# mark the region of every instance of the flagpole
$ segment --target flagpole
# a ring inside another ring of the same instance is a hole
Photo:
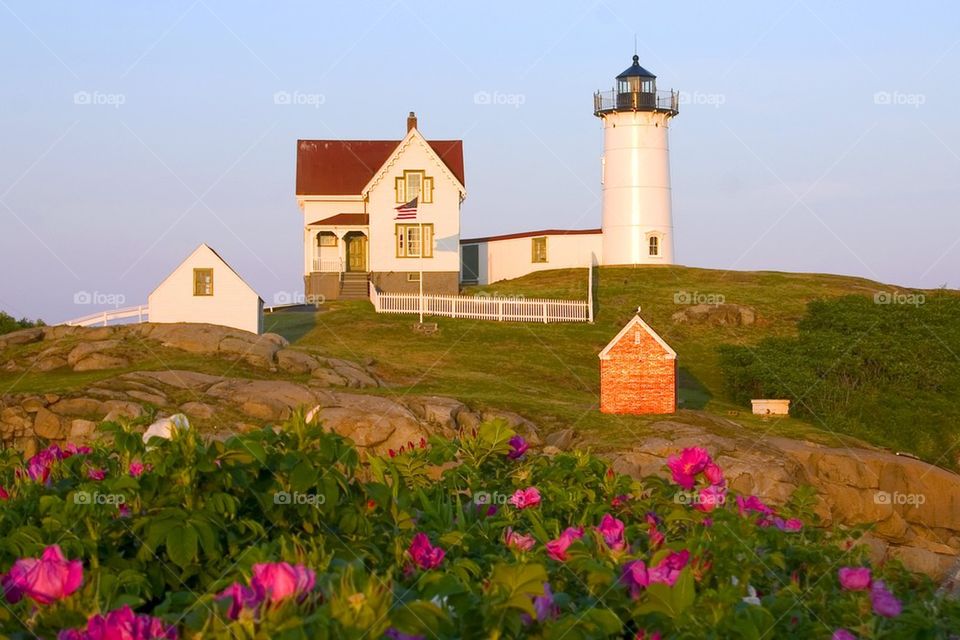
[[[419,273],[419,321],[422,326],[424,321],[423,306],[424,301],[423,292],[423,256],[425,248],[422,219],[418,213],[419,230],[420,240]]]

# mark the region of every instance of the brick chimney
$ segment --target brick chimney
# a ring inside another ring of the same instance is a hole
[[[417,128],[417,118],[415,112],[410,111],[407,118],[407,132],[413,129]]]

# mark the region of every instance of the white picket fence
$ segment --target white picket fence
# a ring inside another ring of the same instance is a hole
[[[499,297],[425,294],[422,298],[416,293],[387,293],[378,291],[370,282],[370,299],[377,313],[419,314],[422,299],[424,316],[434,316],[516,322],[593,322],[592,308],[588,301],[533,299],[514,297]]]
[[[146,322],[148,317],[148,305],[139,305],[131,307],[106,310],[64,322],[63,324],[75,326],[107,326],[111,321],[135,318],[137,323]]]

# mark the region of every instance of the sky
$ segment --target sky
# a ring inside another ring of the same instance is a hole
[[[681,110],[670,131],[676,258],[679,264],[716,269],[801,271],[855,275],[907,287],[960,287],[960,5],[949,2],[614,2],[420,2],[415,0],[334,2],[181,0],[66,1],[0,0],[0,310],[54,323],[115,306],[145,304],[149,292],[202,241],[214,247],[268,302],[302,290],[302,226],[294,192],[297,138],[400,139],[412,109],[426,138],[464,140],[467,194],[460,223],[463,237],[548,228],[589,228],[600,226],[602,127],[592,113],[592,92],[610,89],[636,49],[643,66],[658,75],[658,88],[681,90]]]

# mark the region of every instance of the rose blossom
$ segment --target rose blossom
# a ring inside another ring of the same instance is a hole
[[[508,502],[519,509],[523,509],[538,505],[541,501],[541,495],[536,487],[528,487],[528,488],[516,491],[511,497]]]
[[[838,570],[838,576],[841,587],[845,590],[856,591],[866,590],[870,587],[871,581],[871,572],[870,568],[864,567],[843,567]]]
[[[609,514],[605,514],[602,519],[600,524],[595,530],[602,535],[607,546],[614,550],[619,550],[623,549],[625,545],[624,532],[625,526],[623,522]]]
[[[1,583],[8,602],[15,603],[26,596],[40,604],[48,604],[67,597],[79,589],[83,581],[83,569],[81,560],[67,560],[57,544],[45,548],[40,558],[23,558],[16,561],[8,573],[0,578]]]
[[[440,565],[445,555],[444,550],[438,547],[433,547],[427,535],[423,532],[415,534],[408,550],[408,552],[418,567],[422,569],[433,569]]]
[[[698,447],[691,447],[683,450],[679,456],[671,457],[667,460],[667,465],[670,469],[675,483],[688,490],[693,489],[696,475],[703,471],[711,461],[710,457],[706,450]]]
[[[874,613],[881,616],[891,618],[899,616],[902,610],[902,604],[886,587],[884,581],[876,580],[870,587],[872,604]]]
[[[130,640],[176,640],[178,636],[175,626],[165,625],[161,619],[141,614],[136,614],[127,604],[121,608],[110,612],[104,616],[97,614],[88,619],[86,629],[74,629],[62,631],[57,636],[58,640],[113,640],[117,639]]]
[[[504,542],[509,547],[521,551],[528,551],[534,547],[536,542],[535,538],[531,535],[523,535],[518,533],[508,526],[504,534]]]
[[[566,529],[559,537],[546,543],[546,548],[548,556],[557,561],[563,562],[567,560],[566,552],[570,545],[576,540],[582,537],[584,532],[582,528],[571,528]]]
[[[515,435],[508,441],[511,448],[511,450],[508,454],[508,458],[515,460],[523,456],[527,452],[529,445],[523,437],[519,435]]]

